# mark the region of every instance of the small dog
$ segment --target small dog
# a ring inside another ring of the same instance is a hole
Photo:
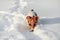
[[[32,16],[34,17],[28,16],[26,17],[29,27],[29,28],[31,31],[32,32],[33,32],[35,27],[36,27],[36,24],[38,20],[38,16]]]

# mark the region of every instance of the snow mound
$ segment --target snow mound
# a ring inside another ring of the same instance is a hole
[[[37,25],[37,27],[36,27],[34,32],[29,32],[28,26],[25,18],[25,15],[24,15],[20,13],[19,14],[17,13],[2,13],[1,11],[0,16],[0,40],[58,40],[57,36],[52,32],[50,31],[44,30],[39,28],[40,26],[41,25]]]

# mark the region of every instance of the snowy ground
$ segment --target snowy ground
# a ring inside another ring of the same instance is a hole
[[[60,2],[59,0],[48,0],[50,1],[46,0],[29,0],[31,1],[27,0],[23,1],[25,0],[14,0],[8,1],[10,0],[3,1],[5,0],[0,0],[0,6],[1,4],[0,11],[0,40],[60,40],[60,30],[59,32],[60,28],[60,14],[59,16],[60,12],[60,4],[59,6]],[[39,17],[38,23],[36,29],[35,27],[34,32],[29,32],[28,26],[25,18],[26,16],[26,15],[31,8],[33,8],[37,13]]]

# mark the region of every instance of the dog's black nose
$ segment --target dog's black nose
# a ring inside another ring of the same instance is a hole
[[[29,31],[31,32],[35,31],[33,30]]]

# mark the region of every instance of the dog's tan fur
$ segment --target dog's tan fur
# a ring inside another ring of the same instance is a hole
[[[35,30],[34,29],[36,26],[36,24],[38,20],[38,16],[32,16],[34,17],[28,16],[26,18],[28,22],[29,26],[30,31],[31,30]]]

